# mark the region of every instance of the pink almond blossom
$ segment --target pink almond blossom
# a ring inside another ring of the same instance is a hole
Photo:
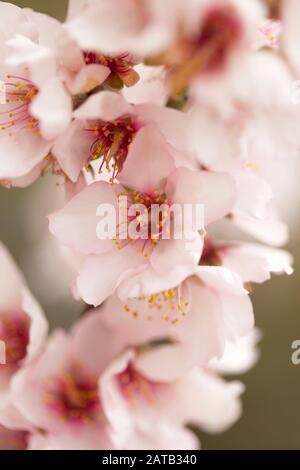
[[[9,4],[1,3],[1,11],[17,24],[14,31],[10,22],[3,23],[0,76],[5,85],[1,94],[0,117],[0,154],[2,154],[0,169],[0,180],[4,185],[25,186],[31,183],[42,173],[50,169],[56,174],[61,174],[72,180],[74,179],[74,166],[78,165],[75,158],[70,158],[66,163],[66,158],[59,153],[53,156],[52,150],[56,137],[63,135],[71,123],[73,107],[78,105],[78,99],[93,90],[107,80],[112,87],[117,78],[129,86],[138,81],[138,74],[132,69],[133,63],[127,53],[116,57],[106,57],[91,51],[81,50],[67,34],[61,23],[45,15],[26,10],[22,10]]]
[[[97,355],[96,350],[87,363],[78,351],[79,346],[77,337],[70,337],[61,331],[56,331],[49,339],[45,349],[35,362],[20,371],[13,381],[11,394],[13,403],[18,411],[21,418],[25,419],[35,427],[47,434],[60,437],[62,446],[69,436],[74,439],[77,444],[81,441],[81,448],[93,448],[102,449],[109,448],[110,441],[106,431],[106,422],[98,395],[98,381],[101,368],[101,354]],[[100,360],[97,366],[97,356]]]
[[[155,375],[153,358],[141,344],[135,349],[124,347],[124,343],[117,343],[114,331],[110,336],[101,311],[89,314],[77,323],[69,336],[59,330],[53,333],[45,349],[37,360],[26,367],[16,377],[12,386],[13,401],[19,412],[43,432],[41,437],[37,436],[32,440],[31,445],[37,448],[54,449],[101,449],[112,448],[125,449],[148,448],[195,448],[198,444],[189,431],[184,429],[184,425],[193,422],[212,432],[221,431],[238,418],[240,411],[239,396],[243,389],[240,383],[234,382],[227,384],[216,376],[197,369],[193,370],[181,379],[171,379],[167,369],[161,368],[159,375]],[[157,426],[157,436],[153,436],[153,427],[159,413],[161,419]],[[180,413],[174,414],[174,408],[181,404]],[[170,350],[169,360],[172,365],[174,359]]]
[[[170,71],[168,80],[171,91],[176,93],[203,76],[212,76],[211,71],[222,71],[223,67],[227,68],[231,61],[249,49],[252,37],[256,35],[256,22],[262,17],[263,12],[260,2],[252,0],[246,3],[240,0],[221,1],[195,0],[189,0],[184,4],[179,0],[153,1],[116,0],[112,1],[102,0],[98,1],[90,0],[77,6],[70,5],[70,10],[66,25],[67,29],[80,45],[85,48],[97,49],[100,43],[106,52],[115,53],[120,52],[120,44],[129,51],[149,58],[147,62],[153,64],[165,65]]]
[[[100,383],[100,391],[107,417],[112,427],[112,438],[117,448],[128,448],[128,435],[144,436],[159,423],[167,423],[175,429],[186,424],[194,424],[209,432],[215,433],[223,431],[233,422],[237,420],[240,414],[240,407],[239,396],[243,390],[243,386],[238,382],[226,383],[214,375],[196,368],[192,370],[180,379],[174,380],[168,378],[167,363],[158,372],[157,368],[152,369],[152,365],[159,360],[160,351],[153,350],[153,354],[143,354],[139,355],[132,350],[128,350],[111,364],[103,374]],[[179,444],[181,448],[185,448],[187,437]],[[169,352],[170,366],[173,362],[172,353]],[[164,445],[157,443],[156,448],[161,449]],[[158,433],[161,428],[158,424]]]
[[[221,357],[224,352],[225,344],[228,339],[234,341],[250,333],[254,323],[252,306],[247,292],[238,276],[228,269],[221,267],[198,266],[192,275],[188,277],[180,284],[174,283],[171,288],[166,281],[164,287],[162,277],[148,274],[153,283],[146,285],[144,280],[145,274],[138,274],[118,288],[118,295],[111,296],[100,310],[109,328],[119,330],[118,344],[125,340],[134,345],[138,342],[149,342],[157,340],[168,340],[177,354],[177,359],[173,366],[169,365],[169,375],[175,374],[176,377],[195,365],[205,365],[214,357]],[[157,369],[163,367],[164,361],[168,359],[167,349],[166,354],[160,353],[160,359],[157,363]],[[161,285],[161,291],[158,290]]]
[[[180,152],[188,149],[187,124],[184,113],[153,104],[143,104],[131,105],[120,95],[114,92],[106,91],[101,91],[88,98],[86,102],[74,112],[74,119],[67,132],[60,136],[56,141],[52,151],[60,163],[64,171],[68,174],[72,181],[76,182],[83,167],[96,163],[93,167],[99,174],[103,171],[111,175],[111,179],[115,180],[123,167],[131,145],[138,133],[145,125],[150,124],[156,125],[158,130],[163,134],[167,142]]]
[[[124,167],[118,178],[121,184],[111,184],[104,182],[93,183],[76,196],[60,211],[50,217],[50,231],[58,238],[61,243],[86,256],[79,271],[77,286],[80,296],[89,304],[98,305],[118,287],[127,277],[132,278],[135,274],[145,272],[145,284],[151,281],[151,271],[154,277],[157,273],[174,283],[174,279],[179,282],[193,270],[199,259],[202,247],[202,238],[198,231],[204,227],[193,227],[189,235],[191,246],[187,249],[186,243],[188,239],[185,233],[181,239],[175,239],[171,233],[169,239],[164,239],[161,234],[162,224],[154,236],[147,234],[144,240],[138,235],[134,240],[121,236],[122,226],[118,229],[115,239],[100,240],[97,236],[97,209],[100,203],[106,203],[117,209],[120,194],[129,197],[130,204],[135,203],[147,204],[150,208],[152,204],[163,204],[169,208],[175,203],[182,207],[186,204],[204,204],[204,226],[227,214],[234,203],[235,193],[235,186],[231,178],[224,174],[190,170],[186,168],[176,168],[171,150],[161,135],[152,124],[142,128],[131,145]],[[222,192],[222,202],[216,195]],[[202,225],[203,221],[194,222]]]

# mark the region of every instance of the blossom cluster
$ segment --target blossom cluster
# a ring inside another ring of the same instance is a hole
[[[5,351],[5,364],[0,365],[0,449],[196,449],[200,444],[188,425],[195,425],[208,432],[222,432],[240,417],[243,383],[225,380],[222,375],[244,372],[256,362],[258,337],[249,294],[254,283],[263,283],[274,273],[291,273],[292,257],[280,247],[288,240],[288,230],[277,214],[269,173],[274,160],[296,156],[300,145],[300,96],[296,74],[300,74],[300,34],[297,22],[299,3],[295,0],[71,0],[64,24],[46,15],[0,1],[0,183],[8,188],[28,186],[48,172],[65,186],[65,204],[49,217],[49,229],[63,250],[65,264],[74,272],[71,290],[75,298],[85,301],[86,311],[69,332],[58,330],[49,333],[45,314],[28,289],[25,281],[3,245],[0,249],[0,339]],[[143,206],[141,213],[126,212],[124,221],[134,223],[138,233],[133,237],[119,220],[113,237],[99,237],[100,206],[120,210],[120,200],[125,197],[131,206]],[[174,230],[179,223],[172,212],[172,204],[184,209],[187,205],[203,207],[203,220],[195,222],[183,237],[175,237]],[[154,225],[150,209],[153,205],[164,206]]]

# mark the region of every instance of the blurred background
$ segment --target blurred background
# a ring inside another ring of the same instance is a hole
[[[298,216],[300,203],[300,189],[299,185],[300,161],[276,163],[270,176],[275,184],[280,212],[283,220],[289,224],[291,232],[288,248],[295,258],[295,276],[276,276],[270,281],[260,286],[254,285],[253,299],[257,325],[264,332],[260,346],[261,356],[257,365],[249,372],[239,378],[246,384],[246,391],[243,397],[244,411],[240,421],[228,431],[220,435],[200,434],[203,449],[300,449],[300,366],[293,365],[291,361],[291,343],[296,339],[300,339],[300,225]],[[73,300],[68,288],[72,276],[60,267],[60,254],[54,240],[47,232],[47,215],[59,207],[63,194],[63,189],[53,177],[43,177],[30,188],[8,190],[0,187],[0,240],[6,244],[21,267],[32,291],[43,306],[52,326],[69,326],[81,313],[84,305]],[[67,7],[67,0],[47,0],[39,1],[22,0],[10,2],[19,6],[33,8],[63,20]]]

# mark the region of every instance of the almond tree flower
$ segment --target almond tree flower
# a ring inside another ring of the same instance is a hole
[[[175,29],[175,37],[168,46],[157,54],[148,58],[147,63],[158,65],[165,65],[168,71],[168,83],[171,94],[181,93],[188,88],[196,89],[203,82],[205,86],[214,88],[216,84],[228,79],[240,69],[240,65],[251,51],[253,41],[257,33],[257,24],[264,17],[261,2],[251,1],[246,3],[239,0],[221,1],[212,2],[205,0],[190,0],[184,5],[178,1],[176,23],[174,20]]]
[[[164,284],[178,282],[187,276],[198,262],[201,253],[202,237],[199,231],[206,225],[226,215],[233,206],[235,198],[235,185],[229,176],[205,171],[195,171],[184,168],[175,168],[170,148],[154,126],[150,125],[142,128],[131,145],[122,171],[118,177],[121,184],[112,185],[102,181],[89,186],[76,196],[61,210],[50,216],[50,230],[61,242],[77,252],[86,255],[77,279],[77,288],[81,297],[89,304],[98,305],[118,287],[126,278],[145,271],[145,284],[151,284],[152,271],[154,278],[157,273],[165,277]],[[120,197],[127,197],[129,210],[125,212],[125,217],[118,217],[120,226],[116,226],[116,221],[111,218],[114,232],[105,237],[97,235],[99,220],[96,213],[101,204],[108,204],[117,216],[120,208]],[[204,206],[204,219],[193,217],[193,225],[183,233],[183,219],[173,217],[174,226],[168,222],[175,204],[179,210],[185,210],[184,205],[191,204],[194,209],[198,203]],[[155,221],[151,208],[156,204],[164,209],[159,221]],[[143,209],[139,214],[130,213],[130,207],[136,208],[135,204],[142,205]],[[130,234],[132,224],[138,233]]]
[[[179,378],[172,378],[169,371],[174,369],[177,353],[168,348],[166,367],[157,367],[162,346],[136,344],[134,348],[128,348],[126,330],[122,342],[118,342],[117,330],[111,331],[103,321],[102,311],[88,314],[78,322],[69,335],[59,331],[54,332],[41,356],[18,374],[12,386],[12,398],[18,410],[42,432],[42,436],[37,436],[31,442],[32,448],[63,449],[95,449],[177,448],[192,449],[196,447],[196,441],[188,430],[183,429],[186,424],[193,422],[212,432],[218,432],[225,429],[239,417],[240,411],[239,396],[243,389],[241,383],[233,382],[227,384],[215,375],[196,368]],[[177,402],[178,412],[173,413]]]
[[[41,164],[50,152],[53,140],[58,134],[65,131],[71,121],[72,113],[72,102],[71,98],[57,74],[55,59],[50,49],[32,39],[36,32],[35,25],[31,23],[31,30],[27,35],[23,34],[14,35],[17,31],[12,30],[11,21],[5,22],[1,12],[2,30],[6,41],[2,47],[2,59],[0,69],[0,77],[4,83],[3,89],[1,93],[0,116],[0,152],[1,156],[0,175],[0,180],[14,184],[24,185],[24,178],[30,181],[41,172]],[[18,9],[11,8],[10,4],[1,4],[1,9],[15,21],[21,14]],[[29,18],[23,29],[29,23]],[[46,30],[43,36],[47,36]]]
[[[133,350],[127,350],[114,361],[104,372],[100,381],[100,389],[104,410],[112,428],[112,438],[117,448],[128,448],[127,440],[132,434],[138,437],[151,429],[156,431],[156,424],[164,422],[176,428],[188,424],[193,424],[199,426],[207,432],[222,432],[239,418],[241,410],[239,396],[243,390],[242,384],[238,382],[227,383],[213,374],[195,368],[180,378],[175,380],[169,377],[167,361],[163,368],[159,366],[160,348],[156,348],[150,353],[139,353]],[[175,357],[170,350],[168,356],[171,368],[172,368]],[[163,448],[160,444],[159,449]]]
[[[118,54],[114,56],[106,55],[97,50],[81,48],[72,40],[63,26],[59,21],[42,14],[34,12],[27,13],[37,26],[45,44],[52,52],[55,56],[59,66],[62,78],[65,80],[68,88],[73,94],[85,93],[100,85],[105,81],[110,86],[119,88],[124,85],[128,87],[135,85],[139,79],[139,74],[134,70],[135,60],[132,55],[127,53],[123,50]],[[48,31],[48,35],[44,32]]]
[[[205,163],[203,166],[208,170],[227,172],[235,179],[237,191],[236,203],[228,217],[221,223],[225,226],[232,225],[262,242],[276,246],[280,246],[286,243],[289,235],[287,225],[280,220],[274,203],[273,190],[266,178],[267,170],[270,172],[271,161],[260,161],[258,167],[255,161],[249,161],[244,157],[239,157],[239,145],[234,135],[226,140],[226,126],[222,125],[219,129],[218,135],[220,144],[224,141],[224,159],[217,158],[217,153],[219,149],[219,144],[213,148],[209,146],[209,138],[205,143],[205,137],[203,141],[203,151],[208,150],[205,154],[203,152],[199,154]],[[196,167],[196,159],[190,163]]]
[[[95,42],[76,41],[79,45],[84,53],[84,58],[87,65],[95,64],[104,66],[110,70],[107,83],[114,88],[130,87],[135,85],[139,80],[140,77],[138,72],[135,68],[135,62],[134,55],[126,52],[127,48],[127,44],[124,37],[119,44],[118,49],[114,48],[114,50],[106,48],[106,41]],[[102,5],[92,5],[93,2],[79,2],[71,0],[69,4],[67,19],[67,26],[69,21],[76,20],[77,16],[85,21],[83,17],[88,9],[90,13],[90,7],[98,6]],[[90,30],[93,25],[91,23],[88,29]],[[108,22],[111,17],[107,17]],[[77,39],[75,34],[73,37]],[[119,8],[119,15],[121,11]]]
[[[78,334],[69,336],[61,331],[55,331],[49,340],[45,349],[35,362],[20,371],[13,382],[11,392],[13,404],[22,416],[35,427],[50,435],[62,437],[61,445],[69,436],[81,443],[80,448],[91,448],[97,444],[97,449],[109,449],[110,443],[106,428],[106,421],[98,394],[98,381],[102,366],[101,353],[97,354],[96,349],[88,359],[86,354],[82,357],[79,343]],[[86,343],[90,340],[85,338]]]
[[[27,10],[25,11],[29,21],[34,24],[35,30],[35,42],[39,46],[36,50],[36,56],[39,56],[47,50],[55,62],[55,66],[59,73],[60,77],[72,95],[88,93],[105,82],[108,86],[119,88],[123,85],[130,86],[134,85],[139,79],[139,75],[134,69],[135,61],[129,54],[123,53],[113,57],[104,55],[100,53],[80,48],[69,36],[63,26],[60,22],[46,15]],[[13,48],[15,59],[21,48],[25,53],[24,46],[16,36],[8,42]],[[73,100],[76,105],[80,96]],[[37,71],[45,76],[45,71]]]
[[[22,277],[10,256],[4,246],[0,244],[0,277],[1,281],[0,304],[0,337],[5,346],[4,351],[4,364],[0,365],[0,422],[5,424],[5,414],[13,415],[15,411],[11,410],[10,393],[11,384],[18,371],[26,364],[30,363],[40,350],[45,339],[48,329],[46,320],[40,307],[32,296],[25,284]]]
[[[23,368],[12,384],[12,393],[13,401],[20,414],[42,432],[31,440],[31,449],[55,450],[80,449],[109,449],[114,448],[110,438],[111,432],[111,426],[104,409],[107,404],[102,401],[101,386],[101,377],[109,365],[115,358],[115,354],[120,354],[121,349],[115,349],[114,333],[111,337],[104,335],[105,331],[102,327],[102,315],[93,313],[84,317],[73,329],[69,336],[61,331],[57,331],[52,334],[44,350],[35,362]],[[147,429],[138,436],[127,433],[127,446],[133,445],[142,440],[146,448],[157,443],[156,437],[153,433],[153,427]],[[170,429],[163,425],[158,425],[162,448],[167,448],[171,442]],[[186,432],[178,426],[178,432],[175,427],[175,436],[183,437],[185,441],[183,445],[187,448],[194,448],[195,440],[191,436],[190,432]],[[123,342],[119,347],[123,348]]]
[[[165,65],[169,72],[168,83],[172,93],[180,92],[203,76],[210,79],[229,67],[233,60],[247,51],[256,32],[257,22],[262,16],[261,3],[253,0],[246,3],[239,0],[221,1],[193,0],[183,3],[177,0],[160,2],[156,1],[116,0],[112,1],[104,0],[91,0],[76,7],[71,4],[69,17],[65,27],[83,48],[98,48],[100,43],[102,48],[111,53],[119,52],[121,46],[134,53],[148,56],[147,63],[154,65]]]
[[[100,310],[106,331],[115,331],[115,344],[119,347],[124,341],[134,346],[139,343],[164,342],[172,349],[172,357],[176,356],[173,368],[169,365],[169,374],[175,378],[195,365],[205,366],[213,357],[219,357],[223,356],[226,340],[234,341],[250,333],[253,326],[253,312],[250,299],[239,277],[231,271],[223,267],[209,266],[198,266],[195,270],[193,275],[189,276],[180,284],[176,283],[176,278],[172,287],[164,287],[162,278],[148,271],[148,278],[152,280],[146,286],[145,277],[146,273],[142,273],[122,283],[117,295],[110,296]],[[168,347],[160,353],[158,367],[163,367],[168,358]]]
[[[268,181],[271,166],[275,158],[294,155],[297,151],[297,127],[300,120],[294,115],[295,121],[285,128],[282,124],[283,115],[278,121],[278,129],[275,133],[276,137],[271,129],[264,128],[263,122],[270,124],[270,118],[266,108],[260,116],[254,115],[247,124],[231,119],[224,119],[214,110],[196,105],[191,108],[188,113],[188,130],[190,146],[190,154],[193,158],[192,163],[195,167],[199,164],[208,170],[227,172],[236,179],[237,197],[236,203],[228,219],[234,225],[258,239],[262,242],[277,246],[283,245],[288,240],[288,230],[286,225],[279,219],[273,199],[273,191]],[[290,88],[287,81],[283,95]],[[292,119],[293,114],[288,114],[288,122]],[[261,127],[266,131],[261,136]],[[276,91],[280,94],[281,86]],[[275,146],[273,141],[277,139]]]
[[[245,136],[242,123],[221,119],[215,111],[196,106],[188,112],[188,131],[190,147],[190,164],[196,168],[199,164],[208,170],[220,172],[228,172],[236,181],[237,194],[236,203],[228,218],[232,224],[265,243],[269,243],[275,246],[283,245],[288,240],[288,230],[286,225],[279,220],[273,199],[273,191],[265,176],[270,172],[271,158],[275,157],[272,148],[268,147],[266,138],[265,153],[256,153],[258,149],[254,148],[249,152],[249,140],[241,141]],[[289,155],[294,145],[288,146],[282,142],[282,155],[285,147]]]
[[[271,160],[296,156],[300,146],[299,137],[299,107],[293,104],[293,92],[297,98],[297,89],[293,89],[294,79],[284,61],[270,51],[263,50],[251,53],[246,63],[240,64],[241,70],[237,75],[233,74],[229,81],[225,79],[216,84],[202,82],[197,87],[197,96],[192,103],[188,112],[190,140],[197,161],[202,162],[207,168],[218,169],[222,171],[244,167],[254,169],[260,176],[265,165],[269,165]],[[212,139],[216,134],[219,139]],[[252,95],[255,88],[255,96]],[[203,128],[203,132],[198,131]]]
[[[24,21],[29,31],[24,27],[16,31],[10,30],[10,23],[6,24],[7,32],[4,36],[3,61],[1,68],[1,77],[4,83],[0,102],[0,151],[7,156],[1,159],[0,172],[0,181],[6,185],[26,186],[48,169],[73,179],[75,162],[73,158],[67,165],[64,158],[59,162],[60,155],[53,157],[51,151],[56,137],[65,132],[71,121],[73,106],[78,106],[92,90],[107,80],[111,86],[116,76],[121,76],[124,83],[137,82],[137,75],[131,68],[127,56],[109,59],[94,53],[81,50],[68,36],[59,22],[47,16],[25,10]],[[14,15],[20,15],[19,9],[12,9]]]
[[[102,91],[89,97],[86,102],[74,112],[74,120],[67,131],[56,140],[52,152],[59,161],[64,171],[70,176],[71,180],[75,182],[83,168],[93,163],[98,165],[93,167],[99,173],[105,171],[110,175],[113,182],[122,170],[132,143],[141,129],[148,124],[155,124],[167,141],[178,151],[182,151],[188,148],[186,116],[182,112],[152,104],[145,104],[131,105],[119,94],[108,91]]]
[[[110,69],[104,65],[100,63],[96,55],[93,61],[86,51],[81,50],[78,46],[68,35],[60,22],[55,19],[43,14],[28,10],[27,14],[37,30],[38,45],[44,47],[53,58],[58,73],[61,80],[72,95],[83,94],[102,84],[111,73]],[[14,47],[14,52],[18,54],[18,44],[15,40],[10,41]],[[77,100],[73,97],[74,104],[77,105]]]
[[[65,79],[68,87],[73,94],[88,92],[106,81],[106,84],[114,88],[119,88],[123,86],[129,87],[135,85],[139,79],[139,75],[134,68],[136,61],[132,55],[123,50],[120,53],[113,56],[103,54],[97,49],[81,48],[69,35],[66,30],[60,22],[46,15],[30,11],[27,15],[36,25],[43,42],[52,52],[55,56],[63,79]]]

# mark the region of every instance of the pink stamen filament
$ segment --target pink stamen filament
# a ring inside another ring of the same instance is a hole
[[[115,238],[115,242],[119,250],[122,249],[129,245],[135,246],[139,241],[141,245],[138,251],[146,257],[149,256],[163,235],[164,231],[164,224],[166,220],[163,214],[160,214],[158,227],[157,225],[154,234],[152,230],[152,218],[151,209],[153,204],[158,205],[165,204],[169,205],[165,195],[151,195],[148,193],[142,193],[136,191],[132,192],[124,192],[119,196],[126,196],[131,204],[143,204],[147,210],[142,214],[131,215],[127,213],[127,220],[117,224],[117,234]],[[145,229],[142,234],[147,233],[147,239],[143,236],[138,236],[135,238],[131,238],[128,231],[128,224],[138,220],[139,224],[136,226]],[[143,221],[138,219],[141,217],[147,216],[144,227],[143,226]],[[122,235],[128,234],[126,240]]]
[[[129,116],[125,116],[109,122],[101,121],[96,121],[94,125],[85,129],[86,132],[91,133],[95,136],[90,145],[89,154],[89,162],[91,162],[103,158],[99,166],[98,172],[101,173],[105,167],[108,172],[112,172],[112,181],[116,178],[118,174],[122,169],[123,165],[128,153],[128,149],[130,144],[134,138],[137,131],[137,126]]]
[[[26,129],[36,130],[38,126],[38,121],[31,116],[29,109],[30,103],[38,91],[31,81],[25,78],[17,76],[9,76],[10,81],[6,82],[4,87],[11,87],[2,94],[6,97],[6,110],[0,112],[0,116],[7,116],[7,120],[0,122],[0,130],[5,131],[13,128],[19,131]],[[15,82],[11,80],[19,80]]]

